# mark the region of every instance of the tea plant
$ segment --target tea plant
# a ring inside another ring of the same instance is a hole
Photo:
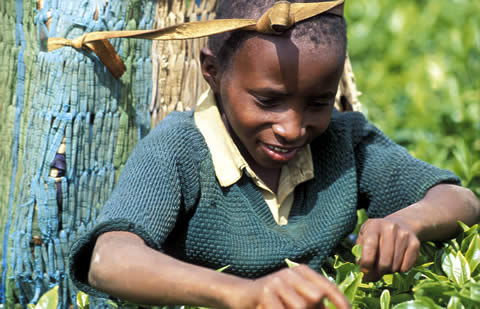
[[[459,236],[445,243],[438,243],[428,242],[423,244],[416,264],[409,272],[384,275],[381,280],[371,283],[362,283],[363,274],[356,263],[360,256],[361,248],[355,245],[350,237],[344,240],[337,250],[337,254],[329,258],[321,271],[326,277],[337,285],[356,309],[397,309],[412,308],[421,309],[425,308],[432,309],[442,308],[451,309],[469,309],[480,308],[480,228],[478,224],[472,227],[459,223],[464,231]],[[29,305],[27,309],[57,309],[58,287],[54,288],[43,295],[37,305]],[[89,295],[79,292],[77,299],[77,305],[79,309],[89,309]],[[126,304],[117,304],[112,301],[108,303],[112,308],[137,309],[137,306]],[[154,307],[151,309],[206,309],[197,307],[184,306],[174,307]],[[296,263],[287,259],[286,266],[295,267]],[[359,212],[360,222],[365,218],[364,213]],[[327,308],[334,308],[332,304],[327,303]]]

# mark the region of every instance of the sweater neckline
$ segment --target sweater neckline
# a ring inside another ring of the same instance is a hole
[[[262,195],[258,190],[255,185],[245,174],[237,184],[244,189],[240,190],[249,201],[249,207],[258,218],[268,227],[275,230],[281,230],[286,231],[298,225],[298,223],[305,219],[301,212],[303,211],[297,207],[304,198],[302,192],[299,192],[302,185],[297,186],[291,211],[288,224],[282,226],[276,223]]]

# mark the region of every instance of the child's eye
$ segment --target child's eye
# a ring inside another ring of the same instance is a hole
[[[257,96],[254,96],[256,102],[260,105],[264,107],[271,107],[276,106],[279,102],[277,98],[273,98]]]
[[[328,107],[330,106],[332,102],[331,101],[333,100],[312,100],[314,101],[310,101],[308,105],[309,107],[315,109],[319,109],[323,108]]]

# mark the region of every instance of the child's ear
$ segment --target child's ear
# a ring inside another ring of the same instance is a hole
[[[220,76],[220,68],[219,63],[217,58],[208,47],[206,47],[201,49],[200,54],[200,58],[202,74],[204,78],[210,86],[214,92],[214,93],[218,93],[219,88]]]

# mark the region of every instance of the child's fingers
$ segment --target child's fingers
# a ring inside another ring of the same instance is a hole
[[[308,307],[308,303],[303,297],[298,294],[295,288],[290,286],[291,285],[285,285],[281,287],[281,288],[277,290],[278,296],[279,297],[286,308],[306,308]]]
[[[332,294],[335,298],[335,293],[337,293],[342,297],[344,297],[337,287],[331,283],[325,278],[312,270],[307,265],[301,265],[292,269],[284,269],[261,279],[257,281],[256,287],[251,290],[260,292],[258,296],[258,304],[257,308],[284,308],[288,309],[293,308],[316,308],[322,304],[322,299]],[[350,307],[338,307],[338,309],[348,308]],[[336,300],[332,299],[332,302]]]
[[[271,279],[266,286],[267,289],[271,291],[275,294],[276,298],[280,299],[286,308],[307,308],[308,304],[307,300],[305,300],[303,296],[298,293],[297,287],[298,287],[306,283],[304,279],[292,270],[288,269],[282,271]]]
[[[302,276],[316,285],[326,298],[335,305],[337,309],[347,309],[351,308],[347,298],[340,291],[336,285],[331,282],[326,278],[305,265],[301,265],[295,269],[302,275]]]
[[[378,247],[379,247],[379,232],[377,227],[374,223],[370,223],[367,221],[364,226],[360,233],[361,241],[360,239],[359,243],[362,247],[362,255],[359,264],[361,268],[364,268],[370,271],[374,269],[376,264]]]
[[[404,260],[404,257],[406,253],[410,236],[408,232],[408,231],[402,229],[398,231],[397,236],[395,242],[395,251],[393,261],[392,272],[397,272],[401,270],[401,267]]]
[[[288,280],[291,286],[293,286],[298,293],[300,295],[304,298],[309,305],[314,305],[320,302],[323,298],[324,294],[316,285],[306,278],[303,277],[300,270],[304,267],[309,267],[304,265],[300,265],[294,269],[290,269],[289,274]]]
[[[279,298],[277,294],[273,291],[269,291],[264,294],[264,296],[263,300],[261,304],[257,306],[257,309],[259,308],[264,309],[274,309],[278,308],[280,309],[284,309],[285,307]]]
[[[409,269],[413,267],[419,254],[420,246],[420,241],[415,237],[410,237],[408,243],[408,247],[405,253],[401,268],[400,269],[401,272],[405,272],[409,270]]]
[[[376,267],[377,273],[381,276],[386,273],[392,271],[393,259],[395,252],[395,244],[397,229],[398,229],[396,225],[392,223],[393,224],[386,224],[382,225],[381,229],[381,233],[379,239],[380,246],[378,250],[378,258]]]

